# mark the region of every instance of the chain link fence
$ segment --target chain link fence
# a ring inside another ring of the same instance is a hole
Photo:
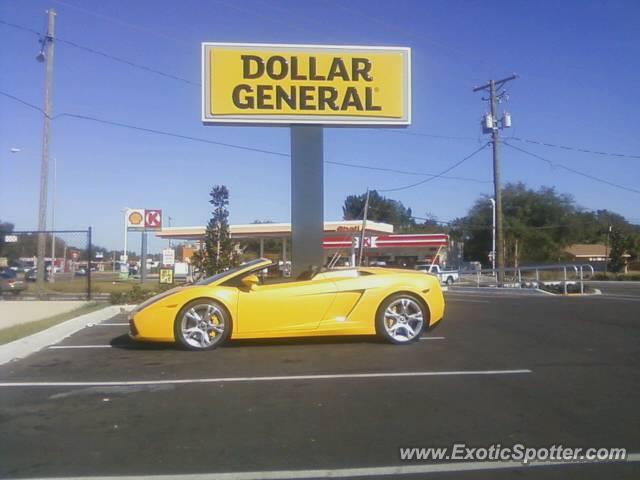
[[[29,231],[0,231],[0,292],[3,296],[12,295],[23,298],[37,296],[37,297],[74,298],[80,297],[92,299],[92,275],[104,268],[101,263],[92,258],[91,228],[84,230]],[[39,275],[38,246],[40,237],[44,243],[45,252],[42,264],[44,274]]]

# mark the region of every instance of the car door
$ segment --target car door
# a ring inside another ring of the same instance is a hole
[[[267,333],[295,331],[311,331],[316,329],[331,305],[336,295],[336,285],[330,280],[310,280],[275,284],[271,285],[257,285],[252,288],[240,288],[238,296],[238,333]]]

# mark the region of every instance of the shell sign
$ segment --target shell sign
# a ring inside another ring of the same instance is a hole
[[[409,125],[411,121],[410,49],[403,47],[364,47],[250,44],[204,43],[202,47],[202,122],[247,123],[373,125]]]
[[[133,230],[137,229],[141,230],[144,229],[145,209],[129,209],[126,214],[127,228]]]

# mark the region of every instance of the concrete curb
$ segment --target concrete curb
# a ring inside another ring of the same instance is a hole
[[[53,326],[49,328],[31,335],[0,346],[0,365],[19,359],[23,358],[48,346],[59,342],[91,324],[100,323],[113,317],[125,310],[131,310],[134,306],[109,306],[97,311],[82,315]]]
[[[485,296],[543,296],[549,294],[549,292],[544,292],[537,289],[529,288],[512,288],[504,287],[500,288],[494,287],[466,287],[454,287],[449,289],[448,292],[453,294],[457,293],[461,295],[468,294],[468,295]]]

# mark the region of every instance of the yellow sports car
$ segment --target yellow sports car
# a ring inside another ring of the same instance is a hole
[[[284,279],[276,283],[261,282],[259,274],[273,262],[266,259],[257,259],[189,286],[179,287],[160,294],[139,305],[129,316],[130,335],[134,340],[179,342],[185,348],[195,350],[213,349],[231,338],[238,339],[340,335],[376,335],[394,344],[408,344],[418,339],[425,328],[434,326],[444,315],[444,301],[439,281],[435,276],[411,271],[369,267],[311,273],[294,280]]]

